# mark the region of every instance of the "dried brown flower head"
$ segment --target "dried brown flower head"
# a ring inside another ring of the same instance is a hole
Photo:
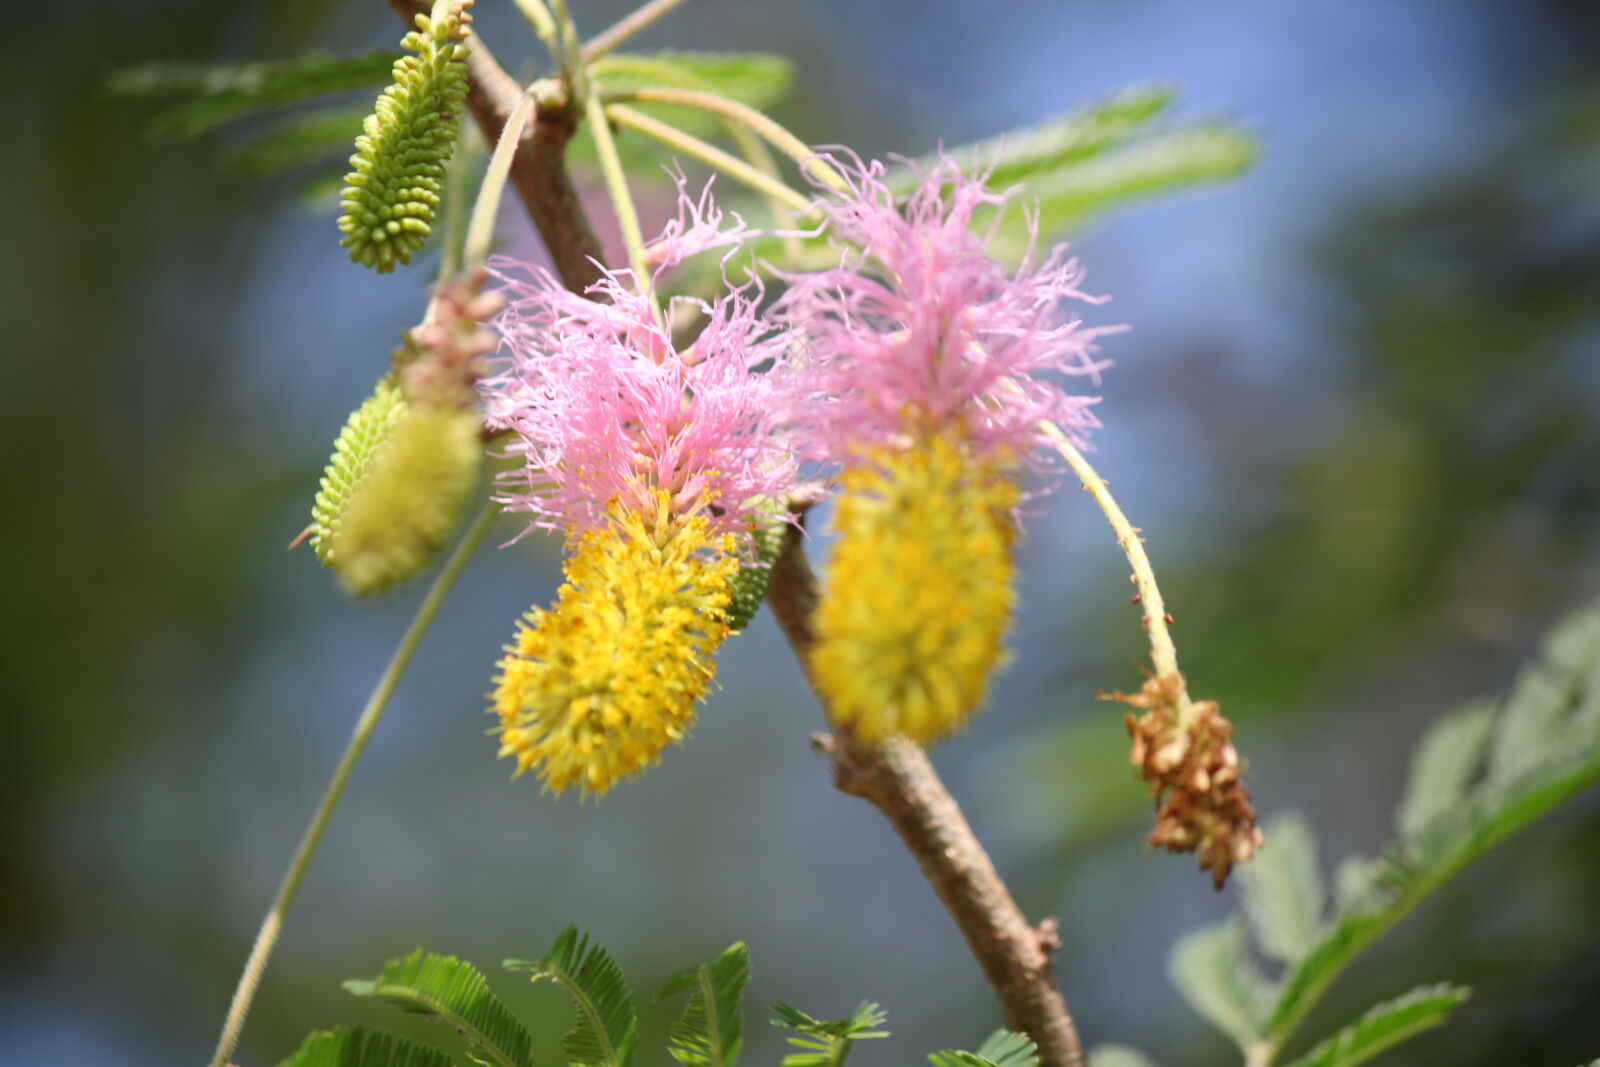
[[[1142,715],[1127,714],[1124,721],[1132,739],[1130,758],[1156,802],[1156,825],[1147,840],[1150,845],[1176,852],[1196,852],[1200,867],[1211,872],[1215,888],[1221,889],[1234,865],[1253,858],[1263,841],[1248,791],[1240,778],[1246,766],[1231,740],[1232,726],[1214,701],[1189,702],[1178,675],[1152,676],[1136,694],[1111,694],[1111,698],[1142,710]]]

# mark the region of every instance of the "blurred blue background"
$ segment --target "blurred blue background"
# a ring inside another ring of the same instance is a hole
[[[1547,624],[1600,589],[1600,9],[1581,0],[1312,0],[1304,2],[749,3],[697,0],[648,35],[648,46],[780,50],[797,60],[801,94],[781,115],[807,141],[914,154],[1032,122],[1118,85],[1159,77],[1187,88],[1187,113],[1231,115],[1262,137],[1263,162],[1234,184],[1122,212],[1069,236],[1128,335],[1111,339],[1097,460],[1148,539],[1166,586],[1191,687],[1232,714],[1262,812],[1307,811],[1325,863],[1385,841],[1410,747],[1430,715],[1507,682]],[[216,165],[216,144],[149,141],[149,105],[105,96],[106,72],[147,58],[242,59],[394,47],[398,23],[382,3],[197,3],[68,3],[34,8],[10,66],[14,147],[0,175],[7,207],[0,460],[10,501],[0,613],[0,702],[12,731],[0,748],[0,1060],[11,1063],[167,1065],[204,1062],[261,913],[364,699],[421,592],[413,587],[380,604],[348,602],[291,538],[302,528],[329,443],[425,300],[427,266],[379,277],[346,262],[328,212]],[[752,947],[748,1062],[775,1062],[780,1040],[760,1013],[773,999],[838,1016],[866,997],[885,1004],[896,1039],[859,1048],[853,1063],[906,1063],[939,1046],[971,1046],[1000,1021],[992,999],[935,899],[881,817],[834,791],[807,738],[822,722],[769,616],[729,644],[696,736],[645,777],[595,804],[550,800],[495,760],[482,695],[517,614],[554,593],[559,546],[537,538],[476,559],[425,643],[353,781],[295,909],[236,1058],[248,1066],[275,1063],[312,1027],[392,1016],[337,989],[419,943],[480,962],[539,953],[569,920],[608,943],[640,990],[742,938]],[[1014,665],[995,685],[990,709],[934,758],[1031,916],[1062,919],[1061,984],[1088,1040],[1137,1042],[1169,1065],[1237,1062],[1166,983],[1164,955],[1178,934],[1231,908],[1184,859],[1144,853],[1148,804],[1126,770],[1120,713],[1094,690],[1136,687],[1143,643],[1114,544],[1087,498],[1063,490],[1030,529]],[[1423,981],[1460,980],[1478,993],[1451,1024],[1392,1057],[1394,1062],[1575,1064],[1600,1053],[1600,807],[1591,796],[1504,847],[1411,919],[1348,976],[1304,1033],[1309,1037]],[[504,62],[534,51],[510,5],[484,3],[479,25]],[[567,1018],[559,996],[493,977],[513,1002],[547,1010],[550,1042]],[[655,1062],[669,1011],[647,1006],[642,1062]],[[580,25],[597,31],[626,8],[579,2]]]

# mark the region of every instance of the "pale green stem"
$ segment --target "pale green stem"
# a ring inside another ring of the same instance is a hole
[[[843,177],[811,148],[784,127],[755,108],[713,93],[690,89],[651,86],[619,92],[612,99],[626,99],[687,107],[717,115],[741,123],[797,162],[821,182],[837,192],[846,193],[850,190]]]
[[[587,93],[585,103],[587,120],[591,129],[601,167],[613,204],[636,284],[640,292],[648,295],[658,324],[665,324],[651,281],[652,277],[645,254],[644,240],[636,209],[610,128],[605,109],[597,94]]]
[[[437,284],[441,285],[452,278],[461,268],[465,194],[463,188],[468,175],[470,158],[474,153],[468,146],[475,143],[472,128],[463,131],[449,165],[444,196],[443,229],[441,236],[441,255]],[[428,313],[431,319],[433,309],[431,302]]]
[[[815,205],[806,197],[740,159],[702,140],[625,105],[613,104],[604,107],[604,113],[620,125],[627,127],[700,161],[801,212],[812,213],[817,210]]]
[[[595,37],[581,49],[581,56],[587,63],[603,56],[628,39],[651,25],[663,16],[682,4],[685,0],[651,0]]]
[[[467,265],[476,266],[486,261],[491,246],[495,221],[511,164],[525,128],[536,107],[534,92],[530,89],[525,91],[505,123],[484,177],[467,232],[464,255]]]
[[[1150,641],[1152,660],[1157,676],[1177,678],[1180,715],[1186,718],[1190,703],[1178,665],[1176,649],[1169,630],[1167,612],[1148,556],[1137,528],[1130,523],[1101,477],[1058,427],[1045,421],[1040,427],[1080,479],[1084,489],[1092,495],[1110,524],[1122,549],[1133,569],[1133,577],[1144,612],[1143,622]]]
[[[766,143],[745,127],[728,119],[723,119],[725,129],[749,163],[772,180],[784,184],[776,163]],[[795,231],[798,225],[796,212],[792,210],[784,198],[768,194],[775,221],[782,234],[781,239],[785,256],[791,269],[798,266],[802,251],[800,240]]]
[[[575,23],[571,16],[566,0],[550,0],[550,6],[559,30],[561,50],[565,61],[565,68],[574,92],[587,95],[589,88],[585,59],[580,48]]]
[[[516,5],[533,28],[538,38],[554,61],[563,71],[567,71],[567,63],[559,45],[557,26],[548,8],[542,0],[515,0]]]
[[[236,1045],[250,1007],[290,907],[350,775],[416,649],[462,569],[487,532],[499,507],[488,503],[463,536],[433,582],[364,707],[339,762],[308,825],[257,936],[236,989],[210,1067],[226,1067]]]

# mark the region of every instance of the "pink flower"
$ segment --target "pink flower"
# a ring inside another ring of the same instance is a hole
[[[703,513],[716,531],[748,534],[752,507],[763,497],[781,498],[792,484],[796,464],[791,451],[775,439],[780,422],[773,377],[755,368],[784,362],[783,344],[757,314],[758,282],[730,288],[713,301],[682,298],[672,302],[661,325],[628,270],[606,270],[590,290],[593,300],[568,292],[546,269],[502,261],[496,265],[509,305],[494,323],[502,337],[496,374],[480,383],[490,427],[516,432],[510,451],[523,459],[523,468],[507,477],[501,499],[508,509],[529,512],[534,525],[575,534],[605,526],[612,501],[654,519],[659,490],[665,490],[673,517]],[[680,178],[680,213],[648,251],[658,273],[703,250],[737,246],[748,234],[741,219],[726,227],[708,192],[691,201]],[[674,326],[687,310],[701,316],[704,324],[694,342],[680,353],[673,344]]]
[[[810,429],[810,457],[843,463],[866,448],[899,443],[914,429],[954,431],[965,437],[979,458],[1001,452],[1036,467],[1048,467],[1053,453],[1039,429],[1041,420],[1053,421],[1079,445],[1098,423],[1091,409],[1098,399],[1071,391],[1079,379],[1096,385],[1107,362],[1095,359],[1097,338],[1125,329],[1117,325],[1086,328],[1065,307],[1069,300],[1097,306],[1106,300],[1081,291],[1084,270],[1059,245],[1037,263],[1032,239],[1021,266],[1010,272],[986,252],[1011,193],[994,193],[945,156],[919,179],[910,195],[898,198],[889,188],[883,163],[831,160],[849,184],[849,193],[824,201],[830,233],[847,251],[839,268],[789,278],[790,287],[774,308],[774,318],[803,339],[804,358],[789,405],[793,421]]]

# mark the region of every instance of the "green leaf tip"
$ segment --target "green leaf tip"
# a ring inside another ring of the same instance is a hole
[[[668,1050],[674,1059],[688,1067],[733,1067],[742,1045],[742,996],[750,977],[749,953],[746,944],[740,942],[731,946],[715,959],[675,975],[660,986],[656,994],[657,1000],[692,991],[684,1012],[670,1030]]]
[[[356,1025],[311,1033],[298,1050],[279,1063],[278,1067],[453,1067],[453,1061],[449,1056],[426,1045],[381,1031],[370,1030]]]
[[[771,577],[772,567],[781,551],[789,524],[776,518],[759,521],[752,531],[755,559],[742,562],[733,584],[732,596],[728,610],[728,621],[731,632],[741,631],[751,622],[761,606]]]
[[[339,228],[345,236],[341,242],[354,262],[388,273],[423,247],[431,229],[459,125],[459,109],[467,91],[466,38],[471,0],[443,0],[435,3],[432,16],[417,14],[416,27],[401,43],[413,52],[394,62],[392,82],[377,99],[374,112],[365,119],[342,194]]]
[[[976,1052],[961,1050],[945,1050],[929,1055],[928,1060],[936,1067],[1038,1067],[1037,1045],[1026,1035],[1002,1029],[991,1034]]]
[[[485,977],[468,962],[419,949],[408,956],[388,961],[376,979],[346,981],[343,988],[355,996],[380,998],[404,1010],[443,1020],[467,1040],[474,1062],[503,1067],[533,1067],[531,1036],[488,986]]]
[[[505,960],[507,970],[529,972],[533,981],[550,980],[568,991],[578,1010],[576,1023],[562,1041],[571,1067],[623,1067],[628,1062],[637,1034],[637,1020],[632,993],[621,970],[603,946],[593,942],[573,925],[561,931],[548,953],[538,960]]]
[[[876,1003],[863,1001],[849,1017],[835,1020],[821,1020],[786,1004],[773,1004],[772,1009],[778,1016],[771,1020],[772,1025],[793,1030],[795,1035],[787,1038],[788,1043],[805,1051],[784,1056],[781,1067],[840,1067],[844,1062],[853,1043],[858,1040],[885,1038],[890,1032],[878,1028],[886,1022],[887,1016]]]
[[[1357,1021],[1343,1028],[1293,1063],[1289,1067],[1355,1067],[1404,1040],[1444,1023],[1450,1012],[1468,998],[1470,991],[1463,987],[1442,984],[1417,988],[1399,998],[1373,1007]]]

